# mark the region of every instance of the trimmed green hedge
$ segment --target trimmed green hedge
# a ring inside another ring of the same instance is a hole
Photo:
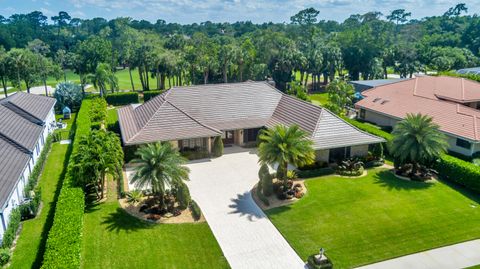
[[[135,103],[139,103],[139,96],[137,92],[117,92],[119,93],[114,93],[106,95],[105,100],[106,98],[106,102],[110,105],[118,106],[131,104]]]
[[[53,223],[48,235],[42,268],[46,269],[55,268],[79,268],[81,261],[81,249],[83,226],[83,220],[85,204],[85,196],[82,189],[73,185],[73,176],[71,171],[73,164],[71,160],[68,165],[67,170],[56,206]],[[73,144],[72,155],[78,148],[78,137],[89,134],[91,127],[91,112],[94,101],[88,98],[83,100],[82,104],[77,117],[75,127],[75,135],[73,139]],[[102,105],[100,100],[100,107]]]
[[[435,165],[435,169],[438,171],[441,178],[454,182],[467,188],[480,193],[480,167],[452,156],[447,155],[443,155]]]
[[[106,110],[107,108],[107,103],[104,98],[99,97],[97,97],[90,100],[90,107],[88,112],[90,117],[91,122],[98,122],[102,123],[105,122],[107,114]]]
[[[143,92],[144,98],[144,102],[146,102],[151,99],[161,94],[166,91],[145,91]]]
[[[359,129],[369,133],[383,138],[388,141],[392,140],[393,139],[393,135],[378,128],[369,124],[364,123],[356,120],[347,118],[343,118],[345,121],[358,128]]]

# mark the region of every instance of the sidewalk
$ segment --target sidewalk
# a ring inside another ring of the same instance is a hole
[[[378,269],[382,268],[395,269],[405,268],[412,269],[457,269],[469,267],[480,264],[480,239],[475,240],[444,247],[438,248],[401,257],[376,263],[357,268],[360,269]]]

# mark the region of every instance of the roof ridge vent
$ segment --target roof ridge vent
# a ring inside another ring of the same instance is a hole
[[[383,100],[381,103],[382,106],[384,104],[390,101],[388,100]]]
[[[377,97],[372,101],[375,103],[380,100],[382,99],[378,97]]]

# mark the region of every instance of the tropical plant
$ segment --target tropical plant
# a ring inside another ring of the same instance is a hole
[[[73,110],[79,107],[82,101],[83,97],[81,86],[72,82],[62,82],[57,84],[54,94],[57,101],[58,109],[63,109],[66,105]]]
[[[313,149],[313,142],[308,138],[306,133],[300,129],[296,124],[289,127],[282,125],[278,125],[262,131],[259,137],[261,142],[258,151],[261,164],[278,165],[277,172],[277,178],[284,181],[284,185],[287,183],[286,176],[288,164],[291,164],[298,167],[312,163],[315,159],[315,152]]]
[[[371,150],[372,156],[376,159],[383,159],[384,157],[384,153],[383,144],[381,143],[377,143],[379,144],[374,144],[372,147],[372,152]]]
[[[98,65],[93,73],[87,75],[87,80],[93,83],[94,87],[98,90],[100,91],[100,96],[102,97],[106,94],[107,86],[108,85],[111,87],[112,93],[118,88],[118,79],[112,71],[110,65],[105,63],[100,63]]]
[[[101,130],[92,130],[89,135],[80,137],[78,144],[78,149],[72,157],[74,162],[72,170],[75,175],[77,185],[84,187],[85,190],[88,185],[93,185],[95,191],[98,199],[103,199],[105,187],[105,178],[107,174],[111,175],[117,178],[120,176],[121,170],[123,163],[123,153],[118,136],[112,132]]]
[[[186,159],[181,156],[177,150],[173,148],[171,144],[167,142],[165,143],[156,142],[140,147],[136,152],[137,158],[131,161],[132,163],[137,165],[135,168],[135,173],[131,181],[138,188],[151,188],[153,193],[160,198],[161,206],[165,206],[164,197],[166,189],[179,184],[189,179],[189,169],[182,165],[186,163]]]
[[[393,139],[390,144],[390,152],[398,163],[400,166],[406,163],[410,163],[414,165],[414,171],[418,170],[418,165],[425,165],[433,161],[446,151],[448,145],[446,141],[446,137],[439,130],[439,126],[433,122],[433,120],[430,116],[419,114],[408,114],[406,118],[398,123],[396,125],[392,133],[393,135]]]
[[[287,90],[287,94],[295,96],[300,99],[305,101],[309,101],[310,99],[305,88],[301,83],[302,82],[295,81],[293,81],[289,83],[289,89]]]
[[[140,202],[142,197],[143,197],[143,193],[139,190],[133,190],[126,193],[126,201],[130,204],[136,204]]]
[[[337,171],[340,175],[353,176],[358,176],[364,173],[364,163],[357,158],[351,158],[342,161],[337,170]]]
[[[287,179],[291,180],[292,179],[296,179],[297,177],[297,173],[293,170],[288,170],[287,173]]]
[[[334,113],[338,115],[344,115],[346,106],[350,106],[353,104],[354,96],[355,92],[353,86],[344,81],[340,80],[334,80],[328,85],[326,89],[328,94],[328,104],[325,106]]]

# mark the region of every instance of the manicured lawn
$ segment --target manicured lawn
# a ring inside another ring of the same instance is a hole
[[[54,143],[49,154],[39,181],[42,192],[42,197],[43,207],[40,213],[36,218],[22,222],[23,227],[16,245],[11,262],[11,268],[40,268],[48,232],[52,224],[54,211],[54,205],[61,180],[63,176],[64,168],[67,163],[66,157],[67,153],[68,145],[61,145],[58,143]]]
[[[131,216],[121,209],[116,198],[115,184],[110,182],[108,192],[108,201],[92,206],[86,209],[84,224],[82,262],[82,268],[197,268],[230,268],[207,223],[183,224],[170,224],[156,225],[143,222]]]
[[[309,95],[313,104],[319,105],[322,106],[328,103],[328,94],[326,93],[315,93],[317,94],[313,94]]]
[[[433,184],[403,181],[396,178],[387,170],[369,170],[369,175],[363,178],[349,179],[332,176],[307,180],[306,184],[308,191],[305,198],[292,205],[274,209],[267,211],[268,216],[302,258],[306,259],[310,254],[318,253],[319,247],[324,247],[328,256],[333,260],[335,268],[349,268],[416,252],[473,239],[480,238],[480,195],[468,193],[462,190],[453,188],[439,181]]]
[[[128,68],[125,69],[117,70],[115,74],[117,75],[120,90],[131,90],[132,88],[129,75]],[[141,90],[141,84],[138,72],[135,68],[132,72],[132,76],[134,84],[136,90]],[[78,75],[69,70],[67,72],[67,81],[71,81],[73,82],[80,83],[80,79]],[[54,87],[57,83],[64,81],[63,75],[58,81],[52,77],[47,80],[47,84],[48,84]],[[155,77],[152,79],[149,74],[150,82],[150,86],[151,90],[156,89],[157,85]],[[169,88],[169,82],[166,78],[166,87]]]

